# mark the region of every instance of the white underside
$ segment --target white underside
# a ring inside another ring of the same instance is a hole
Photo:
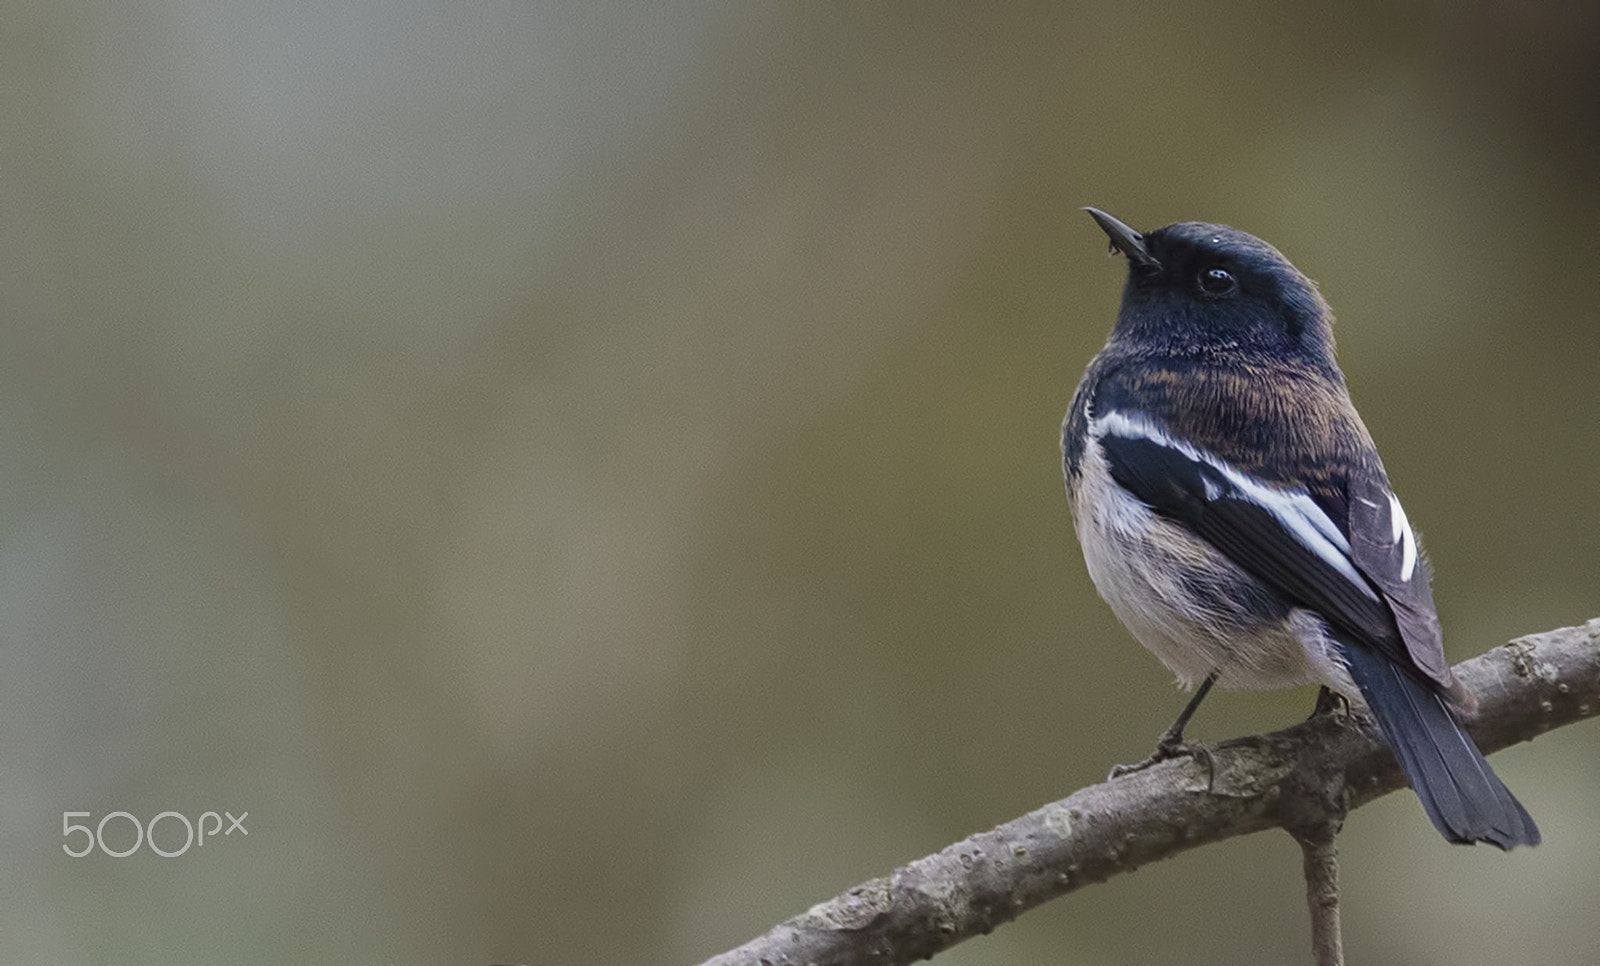
[[[1194,687],[1213,670],[1219,671],[1218,686],[1247,689],[1273,689],[1320,682],[1354,698],[1359,692],[1335,657],[1322,619],[1312,612],[1294,609],[1283,619],[1265,620],[1250,613],[1246,607],[1199,599],[1186,588],[1179,575],[1208,571],[1247,588],[1255,580],[1185,528],[1159,516],[1113,481],[1097,440],[1091,439],[1084,450],[1072,510],[1089,573],[1099,593],[1136,638],[1174,673],[1183,687]]]

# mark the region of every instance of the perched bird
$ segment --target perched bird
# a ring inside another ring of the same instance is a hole
[[[1129,264],[1119,315],[1106,345],[1089,364],[1065,418],[1062,441],[1067,494],[1090,577],[1119,620],[1196,695],[1159,745],[1154,760],[1183,752],[1182,728],[1211,686],[1266,689],[1318,682],[1369,708],[1433,823],[1453,843],[1487,842],[1504,849],[1541,841],[1533,819],[1494,773],[1456,717],[1473,710],[1474,699],[1453,676],[1444,654],[1426,560],[1335,361],[1331,311],[1316,287],[1273,246],[1223,225],[1185,222],[1141,234],[1107,213],[1085,208]]]

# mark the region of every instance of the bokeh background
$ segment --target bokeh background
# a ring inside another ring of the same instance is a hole
[[[5,3],[0,21],[0,957],[8,962],[694,963],[842,889],[1063,795],[1146,753],[1183,698],[1094,596],[1073,537],[1059,479],[1057,428],[1077,378],[1112,321],[1124,269],[1078,206],[1099,205],[1141,228],[1190,219],[1222,221],[1267,237],[1324,286],[1350,382],[1432,556],[1451,658],[1600,613],[1600,8],[1591,3],[1084,3],[1035,5],[352,3],[140,0],[119,4]],[[1600,960],[1600,728],[1589,723],[1497,755],[1495,765],[1542,823],[1547,845],[1509,855],[1444,846],[1408,793],[1354,813],[1342,841],[1351,961],[1374,964]],[[1286,835],[1262,835],[1199,851],[1061,900],[939,958],[953,964],[1305,961],[1308,940],[1297,849]],[[61,813],[241,811],[248,829],[171,859],[64,856]],[[1288,724],[1310,710],[1306,690],[1214,697],[1192,732],[1211,740]]]

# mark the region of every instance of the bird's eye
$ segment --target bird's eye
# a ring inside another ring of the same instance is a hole
[[[1197,279],[1199,287],[1205,295],[1215,298],[1227,297],[1235,293],[1239,287],[1236,278],[1226,270],[1219,268],[1211,268],[1201,273]]]

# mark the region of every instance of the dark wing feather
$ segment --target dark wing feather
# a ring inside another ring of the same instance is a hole
[[[1349,482],[1348,527],[1352,559],[1356,567],[1382,591],[1392,610],[1412,663],[1422,672],[1448,689],[1455,684],[1443,649],[1442,632],[1431,592],[1429,571],[1414,534],[1381,469],[1364,468],[1353,474]]]
[[[1373,588],[1356,582],[1294,535],[1273,512],[1243,493],[1221,471],[1181,450],[1151,439],[1106,434],[1100,441],[1114,480],[1161,514],[1181,522],[1290,603],[1317,611],[1334,627],[1395,660],[1410,663],[1390,611]]]

